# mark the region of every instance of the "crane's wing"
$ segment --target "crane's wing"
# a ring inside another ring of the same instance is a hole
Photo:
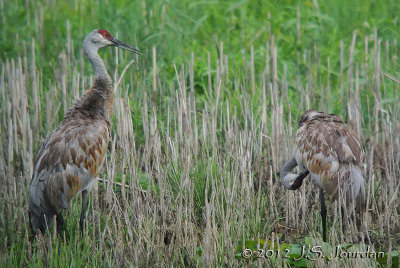
[[[35,161],[31,184],[30,195],[31,202],[40,207],[47,202],[51,204],[53,211],[58,211],[62,208],[67,208],[70,200],[74,196],[80,191],[89,187],[93,179],[100,171],[107,151],[109,132],[108,125],[100,120],[94,120],[90,121],[77,118],[72,118],[70,120],[63,121],[45,141],[42,146]]]

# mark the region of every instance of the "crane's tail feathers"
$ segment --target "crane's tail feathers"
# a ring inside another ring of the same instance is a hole
[[[359,166],[355,166],[350,164],[348,171],[347,169],[348,175],[348,179],[343,182],[344,184],[342,188],[342,192],[341,197],[344,204],[347,208],[347,210],[350,214],[354,209],[360,209],[364,203],[365,197],[365,183],[362,171]]]
[[[29,212],[29,217],[30,225],[32,230],[35,235],[39,234],[39,232],[44,233],[48,228],[51,222],[51,219],[48,218],[44,215],[46,214],[41,215],[37,215],[33,213]]]
[[[31,227],[34,234],[38,234],[40,230],[43,234],[51,224],[55,213],[54,211],[46,206],[45,198],[43,194],[42,187],[44,187],[40,184],[31,186],[29,193],[28,214]]]

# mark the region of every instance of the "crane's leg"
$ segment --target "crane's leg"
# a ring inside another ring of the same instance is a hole
[[[321,211],[322,225],[323,237],[323,241],[326,242],[326,217],[327,211],[326,209],[324,197],[323,190],[324,189],[320,188],[320,193],[319,195],[320,199]]]
[[[88,206],[89,198],[89,192],[88,190],[84,190],[83,192],[82,190],[82,209],[80,219],[80,226],[82,234],[82,235],[84,234],[84,230],[86,217],[86,211]]]
[[[63,231],[64,221],[62,216],[61,211],[60,212],[56,214],[56,219],[57,229],[57,233],[60,237],[61,236]]]

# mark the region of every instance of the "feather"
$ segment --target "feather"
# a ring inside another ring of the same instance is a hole
[[[296,144],[298,148],[298,153],[301,157],[301,163],[305,169],[309,170],[313,179],[328,195],[332,199],[338,199],[339,189],[341,190],[343,199],[347,199],[349,207],[354,208],[355,199],[363,199],[365,190],[364,181],[362,174],[363,166],[363,152],[360,140],[355,132],[339,117],[335,115],[312,111],[308,111],[302,116],[296,138]]]
[[[104,82],[97,80],[93,88],[87,91],[66,113],[64,118],[57,128],[48,136],[42,144],[35,161],[29,193],[29,208],[31,224],[36,233],[38,228],[42,231],[46,229],[54,215],[67,208],[72,198],[82,191],[90,188],[102,167],[107,150],[111,123],[110,119],[111,111],[110,99],[100,88],[104,86]]]

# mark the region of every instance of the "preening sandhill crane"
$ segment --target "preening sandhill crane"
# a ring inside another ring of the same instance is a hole
[[[94,70],[94,84],[81,98],[75,101],[70,109],[66,112],[63,120],[53,132],[43,142],[35,161],[29,192],[29,213],[30,223],[34,233],[37,234],[39,230],[43,233],[52,222],[53,218],[56,214],[57,230],[59,234],[62,229],[63,221],[61,213],[62,209],[67,209],[72,198],[82,191],[82,210],[80,218],[80,225],[82,232],[88,203],[88,194],[91,187],[102,167],[107,149],[111,130],[113,101],[113,84],[103,62],[98,54],[98,49],[109,46],[115,46],[141,55],[140,51],[112,37],[110,33],[103,29],[95,29],[85,37],[83,44],[84,51]]]
[[[302,115],[300,119],[296,139],[296,144],[297,148],[294,154],[282,167],[280,175],[282,183],[286,189],[295,190],[301,186],[304,179],[309,173],[320,189],[319,195],[321,208],[321,212],[323,235],[323,240],[326,241],[326,209],[324,197],[324,192],[333,200],[339,199],[340,204],[350,213],[358,206],[359,209],[365,198],[365,185],[363,175],[363,149],[358,135],[339,117],[333,114],[327,114],[313,110],[309,110]],[[298,165],[300,173],[294,174],[289,172]]]

